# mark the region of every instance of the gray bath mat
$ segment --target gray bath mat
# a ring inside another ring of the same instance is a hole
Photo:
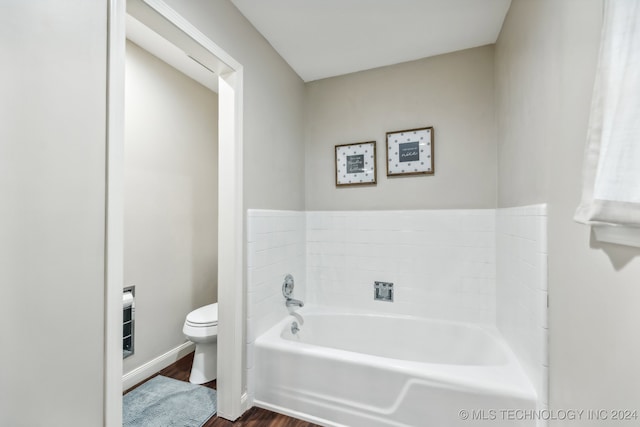
[[[209,388],[161,376],[157,376],[123,396],[123,427],[200,427],[211,417],[216,413],[216,391]]]

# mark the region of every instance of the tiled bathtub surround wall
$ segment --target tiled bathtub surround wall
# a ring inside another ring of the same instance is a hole
[[[461,210],[388,211],[335,211],[307,212],[307,285],[309,302],[322,305],[338,306],[382,312],[493,324],[495,320],[495,209],[479,210],[465,209]],[[394,282],[394,303],[373,301],[373,284],[375,280]]]
[[[292,211],[256,210],[249,210],[247,216],[247,236],[248,240],[247,255],[248,272],[247,283],[247,365],[247,387],[251,404],[253,400],[253,344],[256,338],[288,314],[282,293],[281,286],[285,275],[290,272],[295,278],[294,298],[307,300],[305,289],[306,276],[305,247],[305,213]]]
[[[334,211],[308,212],[249,210],[247,219],[248,237],[248,262],[247,381],[250,404],[253,400],[253,344],[256,338],[288,313],[281,292],[281,286],[285,273],[292,273],[296,280],[294,296],[308,303],[489,324],[496,324],[517,354],[534,385],[543,404],[547,403],[547,377],[548,373],[546,307],[546,205],[537,205],[510,209],[402,211]],[[373,283],[377,280],[394,282],[394,303],[373,301]]]
[[[547,313],[547,205],[533,205],[521,207],[498,209],[496,222],[497,278],[496,288],[497,298],[497,325],[520,360],[535,387],[542,405],[548,405],[548,336]]]

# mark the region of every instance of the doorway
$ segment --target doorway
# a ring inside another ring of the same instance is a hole
[[[122,406],[122,305],[124,234],[124,90],[126,18],[128,14],[180,49],[183,53],[217,74],[219,105],[218,162],[218,292],[219,314],[218,339],[218,415],[229,420],[236,420],[246,408],[246,393],[242,379],[243,345],[243,259],[244,247],[243,226],[242,147],[242,66],[217,45],[160,0],[109,0],[108,116],[106,266],[105,315],[105,408],[104,425],[110,427],[121,426]]]

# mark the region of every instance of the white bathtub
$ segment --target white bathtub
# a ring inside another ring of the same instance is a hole
[[[255,343],[255,405],[328,426],[370,427],[385,426],[437,427],[476,426],[535,426],[536,422],[528,417],[536,408],[536,393],[509,348],[495,329],[467,324],[410,317],[343,312],[316,307],[306,307],[299,311],[301,320],[290,316],[259,337]],[[294,320],[300,325],[300,331],[292,335],[291,325]]]

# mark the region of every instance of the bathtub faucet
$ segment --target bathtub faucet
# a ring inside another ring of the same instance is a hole
[[[296,306],[301,307],[305,306],[304,305],[304,303],[302,301],[295,299],[287,297],[286,300],[286,307]]]

